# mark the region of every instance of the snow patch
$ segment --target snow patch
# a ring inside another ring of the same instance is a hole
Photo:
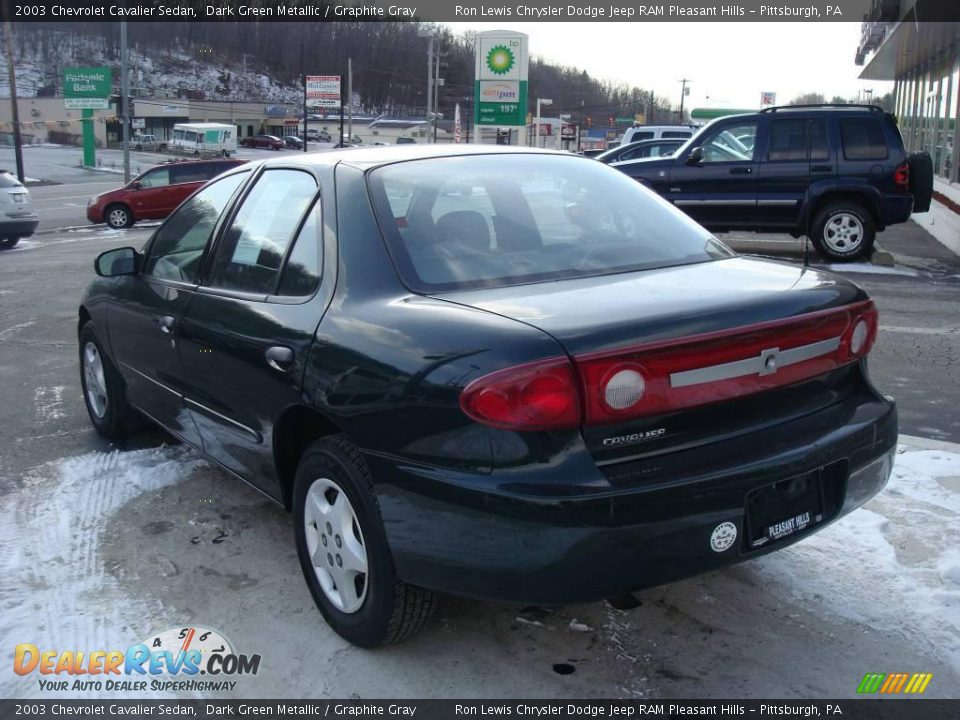
[[[55,386],[53,387],[39,387],[35,389],[34,396],[34,401],[37,413],[37,417],[43,422],[58,420],[64,417],[64,413],[62,408],[65,386]]]
[[[826,529],[793,546],[758,560],[755,565],[771,584],[783,587],[815,610],[861,624],[878,633],[898,636],[955,665],[960,663],[960,495],[941,480],[960,475],[960,454],[936,450],[912,450],[900,445],[887,489],[867,504]]]
[[[0,578],[0,645],[11,651],[18,643],[31,642],[43,648],[95,650],[126,647],[156,629],[155,620],[163,615],[162,601],[134,601],[105,569],[99,548],[99,533],[112,513],[135,496],[180,482],[207,463],[185,447],[165,447],[130,452],[92,453],[45,464],[32,471],[19,491],[0,497]],[[6,671],[0,674],[0,697],[26,697],[40,694],[36,678],[21,679]]]

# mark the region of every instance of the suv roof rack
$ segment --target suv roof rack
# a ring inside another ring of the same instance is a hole
[[[818,108],[851,109],[851,108],[866,109],[877,112],[885,112],[880,106],[867,104],[829,103],[815,103],[813,104],[804,104],[772,107],[761,110],[764,113],[770,113],[787,110],[792,110]]]

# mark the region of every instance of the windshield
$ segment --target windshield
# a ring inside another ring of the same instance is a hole
[[[733,255],[707,231],[672,206],[625,175],[598,162],[572,157],[526,154],[503,155],[499,154],[427,159],[384,166],[369,173],[369,185],[378,219],[401,277],[409,287],[421,292],[492,287],[630,271],[707,261]]]

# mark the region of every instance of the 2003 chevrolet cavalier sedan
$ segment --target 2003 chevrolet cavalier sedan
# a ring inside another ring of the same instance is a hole
[[[93,426],[111,439],[129,433],[137,418],[147,417],[294,512],[297,551],[311,595],[331,627],[354,644],[372,646],[401,639],[425,623],[435,590],[498,601],[552,604],[595,600],[729,565],[786,546],[860,506],[888,481],[897,434],[896,406],[870,383],[866,359],[877,333],[877,310],[861,288],[831,273],[737,256],[682,213],[615,169],[577,156],[516,148],[402,146],[288,157],[237,168],[208,183],[172,214],[141,250],[122,248],[103,253],[79,310],[79,351],[84,396]]]

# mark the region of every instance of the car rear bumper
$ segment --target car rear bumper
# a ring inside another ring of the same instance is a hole
[[[905,222],[909,220],[913,210],[914,200],[912,195],[889,195],[884,197],[883,201],[880,205],[880,224],[884,227]]]
[[[34,234],[39,223],[39,218],[35,216],[28,218],[9,218],[0,220],[0,237],[16,237],[18,238],[30,236]]]
[[[367,455],[398,574],[409,583],[457,595],[506,602],[549,604],[588,602],[718,569],[792,544],[865,503],[885,486],[891,471],[897,436],[897,416],[894,402],[871,395],[843,402],[822,413],[734,440],[682,452],[685,470],[663,463],[669,472],[626,488],[598,483],[598,478],[584,478],[583,495],[543,495],[550,482],[550,466],[526,478],[540,493],[514,492],[520,485],[497,475],[472,476],[396,463],[377,455]],[[744,540],[747,495],[750,491],[827,466],[843,470],[828,476],[836,500],[822,522],[758,549],[749,549]],[[737,527],[737,539],[728,550],[716,551],[710,543],[714,531],[725,522]]]

